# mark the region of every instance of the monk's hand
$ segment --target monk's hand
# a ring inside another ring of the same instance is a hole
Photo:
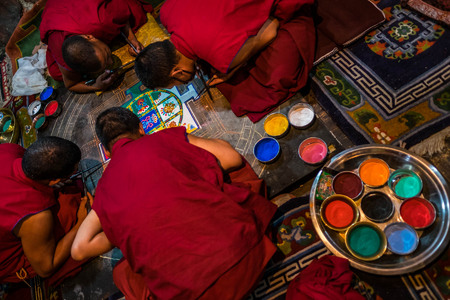
[[[228,80],[229,79],[229,75],[228,74],[218,73],[216,74],[215,74],[205,83],[209,86],[214,86],[218,84],[222,83]]]
[[[144,46],[137,40],[132,40],[130,41],[134,48],[138,51],[136,52],[133,48],[133,47],[129,46],[128,50],[130,55],[134,56],[138,56],[136,55],[143,50]]]
[[[99,76],[98,76],[94,85],[96,87],[102,90],[104,90],[106,89],[116,81],[119,76],[118,72],[111,72],[111,70],[104,70],[106,71]]]
[[[90,201],[88,197],[90,196],[84,196],[83,198],[82,196],[80,203],[77,213],[77,223],[81,224],[82,221],[86,218],[88,211],[86,205],[88,200],[89,201]]]

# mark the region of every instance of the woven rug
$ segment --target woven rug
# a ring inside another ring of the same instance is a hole
[[[289,283],[314,260],[331,253],[320,239],[315,230],[311,218],[309,206],[309,196],[291,199],[280,205],[274,218],[272,224],[274,230],[273,234],[278,250],[269,263],[261,280],[247,300],[254,299],[284,299]],[[426,269],[401,276],[379,276],[371,274],[352,268],[356,276],[352,287],[359,291],[362,296],[369,300],[374,299],[399,299],[403,300],[414,299],[450,299],[450,259],[448,248],[439,259]]]
[[[355,144],[376,143],[399,145],[408,148],[450,125],[450,29],[417,13],[401,7],[398,0],[384,0],[376,4],[384,11],[387,21],[351,46],[339,52],[316,66],[312,73],[312,89],[320,103]]]

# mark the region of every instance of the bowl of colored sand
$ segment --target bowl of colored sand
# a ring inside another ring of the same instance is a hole
[[[289,123],[288,119],[284,114],[280,113],[273,113],[269,115],[265,118],[264,125],[264,129],[266,133],[270,136],[274,137],[279,138],[283,136],[288,133],[289,127]]]
[[[312,106],[306,103],[297,103],[291,107],[288,113],[288,117],[290,124],[296,128],[301,129],[307,128],[308,127],[312,125],[315,118],[315,115],[314,110]]]
[[[406,255],[410,254],[416,250],[418,246],[419,242],[419,237],[417,233],[414,228],[407,224],[402,222],[396,222],[390,224],[385,227],[384,231],[387,241],[387,248],[395,254],[402,255]]]
[[[360,207],[365,216],[370,220],[377,223],[381,223],[385,222],[390,219],[393,215],[395,211],[394,203],[391,200],[388,195],[381,192],[376,191],[372,191],[364,195],[361,200]]]
[[[44,129],[47,125],[47,120],[44,114],[39,114],[33,118],[32,125],[36,130],[40,130]]]
[[[53,100],[49,102],[48,103],[45,107],[44,112],[44,113],[46,117],[56,117],[60,114],[61,110],[61,106],[58,102],[57,100]]]
[[[28,107],[28,113],[31,118],[33,118],[37,115],[41,113],[42,113],[43,105],[41,102],[42,101],[35,101],[31,102]]]
[[[410,170],[404,169],[398,169],[391,174],[388,181],[388,186],[394,193],[398,198],[403,199],[411,198],[420,195],[421,191],[422,191],[423,185],[421,178],[414,172]]]
[[[260,162],[265,163],[270,163],[276,160],[276,159],[279,155],[281,150],[281,148],[277,140],[271,137],[264,137],[257,141],[257,142],[254,146],[253,151],[254,155]]]
[[[366,261],[372,261],[377,259],[381,257],[385,252],[387,248],[387,241],[386,237],[384,233],[379,227],[372,223],[368,222],[359,222],[354,224],[346,231],[345,236],[345,243],[347,248],[352,255],[361,260]]]
[[[40,100],[43,101],[48,101],[56,99],[56,91],[53,87],[49,86],[45,88],[44,89],[40,94]]]
[[[3,133],[9,133],[13,131],[14,130],[14,126],[13,119],[9,116],[5,116],[1,119],[0,124],[0,132]]]
[[[321,205],[319,214],[323,223],[329,228],[336,231],[344,231],[350,226],[357,222],[359,218],[359,211],[354,201],[350,198],[344,195],[335,194],[325,199]]]
[[[298,151],[300,158],[306,163],[312,165],[317,165],[323,163],[326,159],[328,154],[328,150],[327,145],[322,139],[315,137],[311,137],[304,140],[300,145]]]
[[[390,174],[390,169],[388,164],[384,161],[380,159],[376,158],[369,158],[362,162],[359,167],[358,172],[359,176],[364,183],[368,186],[374,188],[380,187],[384,185],[388,181]]]
[[[404,200],[400,206],[400,216],[403,221],[411,226],[416,229],[424,229],[432,225],[436,218],[436,210],[433,204],[429,201],[425,199],[418,197],[415,197]]]
[[[334,193],[338,194],[342,194],[347,196],[353,199],[359,198],[362,194],[364,190],[364,186],[363,183],[357,174],[351,171],[343,171],[334,176],[332,183]]]

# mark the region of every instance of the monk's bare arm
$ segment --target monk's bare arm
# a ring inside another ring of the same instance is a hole
[[[241,155],[227,142],[223,140],[217,139],[208,139],[197,137],[193,135],[188,135],[188,139],[190,143],[199,147],[213,154],[217,159],[225,171],[229,171],[236,168],[241,167],[243,162]]]
[[[81,202],[78,213],[78,219],[76,225],[60,240],[56,241],[54,234],[54,216],[50,210],[45,210],[39,213],[30,216],[22,221],[15,227],[14,232],[21,240],[24,253],[34,270],[38,275],[45,278],[49,276],[57,270],[70,256],[70,250],[77,231],[86,215],[86,197]]]
[[[71,254],[73,259],[78,260],[82,260],[87,258],[94,257],[107,252],[114,248],[114,245],[111,244],[102,230],[102,227],[99,219],[95,211],[91,210],[79,229],[71,249]]]
[[[255,36],[248,38],[239,51],[236,55],[228,68],[227,74],[218,74],[213,76],[208,82],[210,86],[218,84],[227,80],[232,77],[235,72],[242,66],[253,56],[272,42],[276,38],[279,25],[278,19],[273,18],[269,18],[263,25]]]
[[[144,47],[137,39],[129,23],[127,23],[121,30],[125,35],[132,45],[136,48],[137,52],[133,50],[134,49],[130,46],[128,50],[130,54],[130,55],[135,56],[141,51],[142,51]]]
[[[79,93],[88,93],[105,90],[117,79],[117,74],[110,75],[108,70],[107,70],[97,78],[95,82],[91,85],[86,85],[80,74],[76,73],[77,72],[70,71],[60,67],[60,71],[61,71],[64,83],[66,88],[74,92]]]

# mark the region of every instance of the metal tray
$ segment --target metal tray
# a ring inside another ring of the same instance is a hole
[[[319,212],[322,201],[315,197],[317,187],[323,168],[318,173],[313,183],[310,194],[310,211],[314,227],[319,236],[329,250],[337,256],[347,258],[352,266],[360,270],[379,275],[398,275],[416,271],[429,264],[443,252],[449,242],[449,190],[446,181],[437,169],[427,161],[404,149],[392,146],[380,145],[363,145],[348,149],[336,155],[324,166],[339,172],[347,170],[357,171],[359,164],[367,158],[381,158],[390,166],[391,171],[402,168],[409,168],[420,176],[423,182],[423,188],[420,196],[432,202],[436,209],[436,220],[431,226],[423,230],[417,230],[420,237],[418,248],[412,253],[405,256],[394,254],[387,250],[385,254],[375,261],[363,261],[353,256],[345,247],[344,234],[331,230],[324,225],[320,217]],[[376,190],[381,191],[389,195],[394,204],[396,211],[393,217],[385,223],[374,223],[382,229],[389,223],[401,221],[398,211],[401,201],[395,197],[387,185],[380,188],[370,188],[365,186],[364,194]],[[368,221],[359,207],[360,200],[356,202],[361,214],[360,221]]]

